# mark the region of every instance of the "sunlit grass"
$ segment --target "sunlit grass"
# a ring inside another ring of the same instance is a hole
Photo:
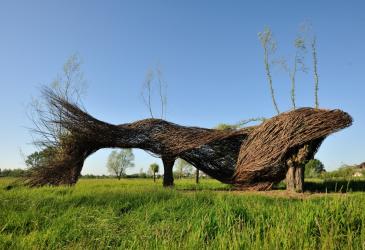
[[[290,199],[283,197],[272,197],[228,191],[230,187],[213,180],[204,180],[197,186],[193,180],[177,180],[175,188],[161,188],[161,180],[155,183],[150,179],[129,179],[120,181],[112,179],[81,179],[75,187],[47,187],[30,189],[19,186],[7,191],[3,188],[14,180],[8,179],[0,179],[0,249],[104,249],[108,248],[131,249],[303,249],[363,249],[365,240],[365,195],[360,193],[341,195],[328,195],[307,199]],[[198,188],[199,192],[191,191]]]

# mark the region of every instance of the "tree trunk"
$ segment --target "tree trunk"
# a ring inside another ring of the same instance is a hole
[[[288,169],[286,176],[286,189],[289,191],[303,192],[304,188],[304,166],[299,166],[293,167],[295,166],[290,166]]]
[[[199,184],[199,169],[196,169],[196,184]]]
[[[291,165],[288,169],[286,176],[286,189],[289,191],[295,191],[295,168],[292,166]]]
[[[304,180],[304,167],[299,166],[299,167],[296,168],[295,173],[295,191],[299,192],[303,192]]]
[[[154,183],[156,178],[155,177],[155,175],[156,175],[154,171],[153,173],[153,179]]]
[[[166,158],[162,158],[163,163],[164,167],[164,171],[163,186],[166,187],[170,187],[174,185],[173,171],[173,167],[175,160],[176,159]]]

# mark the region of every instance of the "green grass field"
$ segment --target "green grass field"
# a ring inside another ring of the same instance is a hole
[[[106,249],[110,248],[129,249],[365,249],[365,193],[307,195],[289,196],[283,191],[274,191],[266,193],[230,191],[230,187],[213,180],[204,180],[197,186],[193,180],[177,180],[175,189],[163,189],[160,182],[155,184],[150,180],[131,179],[127,180],[95,179],[81,179],[75,187],[47,187],[31,189],[19,187],[8,190],[3,189],[13,180],[2,178],[0,182],[0,249]]]

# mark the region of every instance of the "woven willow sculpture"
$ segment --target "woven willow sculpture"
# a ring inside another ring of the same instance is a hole
[[[289,169],[304,161],[311,159],[324,139],[332,133],[351,125],[352,119],[348,114],[339,110],[328,110],[308,108],[303,108],[281,114],[258,125],[237,130],[219,130],[182,126],[159,119],[146,119],[131,123],[116,125],[110,124],[96,119],[74,104],[68,102],[51,91],[44,91],[54,115],[46,122],[60,126],[67,133],[52,146],[53,157],[39,167],[31,169],[26,181],[31,186],[75,184],[79,178],[85,159],[93,153],[102,148],[139,148],[150,152],[162,158],[164,166],[164,173],[163,186],[173,185],[173,177],[172,170],[175,159],[182,158],[200,170],[221,182],[233,184],[242,188],[261,190],[269,189],[275,183],[284,179]]]

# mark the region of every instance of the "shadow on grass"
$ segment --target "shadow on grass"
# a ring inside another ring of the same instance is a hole
[[[365,179],[342,179],[336,178],[338,179],[327,179],[305,180],[304,189],[304,191],[308,192],[325,193],[330,193],[334,192],[341,193],[361,191],[365,191]],[[286,189],[285,183],[281,182],[273,189],[282,190]]]
[[[305,192],[322,193],[330,193],[337,192],[335,193],[358,192],[360,191],[365,192],[365,178],[354,178],[350,179],[340,178],[335,178],[333,179],[305,179],[304,190]],[[172,188],[179,191],[231,191],[240,190],[240,189],[231,185],[221,183],[217,182],[218,183],[202,183],[198,184],[192,183],[179,183]],[[18,187],[23,187],[22,183],[16,179],[9,179],[0,184],[0,189],[6,190],[8,191]],[[284,181],[283,181],[273,186],[273,190],[285,190],[286,186]]]
[[[363,179],[324,179],[326,180],[316,181],[310,181],[306,182],[304,187],[306,191],[315,192],[337,192],[344,193],[348,192],[365,191],[365,180]]]

